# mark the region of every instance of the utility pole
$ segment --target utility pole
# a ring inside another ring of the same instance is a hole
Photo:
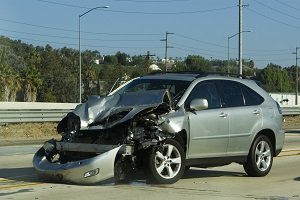
[[[243,5],[242,4],[242,0],[239,0],[239,70],[241,75],[242,73],[242,9]]]
[[[298,51],[299,47],[296,47],[296,54],[295,52],[296,56],[296,93],[295,104],[298,105],[298,79],[299,75],[298,74],[298,66],[297,62],[298,64],[297,60],[299,59],[298,56]]]
[[[167,60],[168,48],[172,48],[169,46],[168,45],[168,35],[171,34],[175,34],[173,33],[166,32],[166,38],[161,40],[161,41],[165,41],[165,64],[164,62],[165,66],[165,72],[167,72]]]
[[[150,55],[150,51],[147,51],[147,56],[146,54],[147,60],[147,65],[148,73],[150,73],[150,56],[156,56],[154,55],[156,54]]]

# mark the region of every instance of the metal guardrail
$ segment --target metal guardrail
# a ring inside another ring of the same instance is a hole
[[[31,122],[58,122],[65,116],[75,108],[77,104],[75,103],[50,103],[30,102],[0,102],[0,124],[10,123]]]
[[[283,116],[284,115],[300,115],[300,107],[282,107]]]
[[[44,110],[38,111],[30,111],[26,110],[18,111],[14,110],[8,111],[4,111],[0,110],[0,124],[3,123],[10,123],[29,122],[57,122],[61,120],[70,110],[69,111],[57,110],[52,110],[48,111]]]
[[[78,105],[77,103],[48,103],[32,102],[34,103],[28,102],[0,102],[0,124],[10,123],[31,122],[58,122]],[[283,115],[300,115],[300,107],[282,107]]]

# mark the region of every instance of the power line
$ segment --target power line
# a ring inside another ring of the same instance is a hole
[[[265,7],[277,12],[284,15],[295,19],[300,20],[300,18],[290,15],[279,10],[275,9],[271,7],[256,0],[252,0],[259,4],[264,6]]]
[[[214,53],[227,54],[225,52],[215,51],[203,49],[195,47],[193,47],[189,46],[176,43],[172,42],[168,42],[171,44],[172,44],[183,47],[191,48],[192,49],[205,51]],[[175,47],[176,49],[176,46]]]
[[[133,11],[115,10],[111,9],[107,10],[101,10],[103,13],[103,11],[106,12],[123,13],[130,14],[136,14],[155,15],[166,15],[185,14],[190,14],[201,13],[218,11],[223,10],[231,9],[236,7],[235,5],[233,6],[229,6],[220,8],[216,8],[204,10],[190,11],[172,12],[149,12]],[[87,9],[91,9],[92,8],[85,7],[69,4],[60,3],[44,0],[35,0],[37,1],[45,3],[53,4],[57,5],[70,7],[77,8]],[[148,1],[155,3],[159,1]],[[172,2],[170,1],[165,1],[168,2]],[[145,0],[144,2],[146,2]],[[174,3],[174,0],[173,1]]]
[[[44,0],[35,0],[37,1],[45,3],[58,5],[63,6],[71,7],[76,8],[91,9],[90,7],[86,7],[78,6],[70,4],[67,4],[55,2]]]
[[[268,62],[281,61],[294,61],[294,59],[256,59],[253,61],[264,61]]]
[[[300,27],[288,24],[284,22],[274,19],[270,17],[257,12],[247,7],[246,8],[246,9],[251,11],[252,12],[257,14],[268,19],[284,25],[288,26],[293,28],[300,29]]]
[[[274,0],[282,4],[283,5],[284,5],[295,10],[300,11],[300,9],[294,7],[282,2],[278,0]]]
[[[218,8],[205,10],[191,11],[172,12],[147,12],[135,11],[131,11],[113,10],[109,10],[109,12],[122,13],[131,14],[135,14],[152,15],[169,15],[186,14],[191,14],[202,13],[218,11],[223,10],[231,9],[237,7],[235,6],[227,6],[229,7]]]
[[[97,48],[127,48],[129,49],[134,48],[141,48],[145,49],[149,48],[153,49],[151,48],[157,49],[162,48],[164,47],[152,46],[154,47],[145,46],[147,47],[141,46],[123,46],[125,47],[119,46],[110,46],[94,45],[84,45],[82,46]],[[47,41],[34,39],[22,38],[11,36],[5,36],[7,37],[17,39],[32,41],[39,42],[48,43],[59,44],[73,46],[78,46],[78,44],[71,43],[59,42]]]
[[[40,36],[47,37],[56,38],[77,40],[78,38],[77,37],[73,37],[67,36],[69,37],[50,35],[42,34],[25,32],[9,30],[0,28],[0,30],[15,33],[19,33],[23,34]],[[158,39],[102,39],[101,38],[101,42],[146,42],[151,42],[158,41]],[[203,41],[193,38],[179,34],[174,35],[179,36],[190,40],[199,42],[201,43],[219,47],[226,48],[225,46],[220,45],[207,42]],[[289,49],[273,50],[275,49],[269,50],[261,50],[263,49],[258,50],[254,50],[244,49],[244,51],[263,52],[280,52],[291,51],[294,49]],[[202,49],[196,48],[198,47],[194,47],[178,44],[179,43],[175,43],[173,44],[179,45],[190,48],[202,50],[210,52],[220,53],[222,52],[213,51]],[[123,35],[121,36],[142,35],[138,33],[131,34],[121,33],[120,33],[115,35],[118,35],[116,36]],[[99,41],[100,39],[92,38],[83,38],[84,40],[89,41]],[[143,37],[144,36],[155,35],[153,36],[160,35],[162,34],[142,34]],[[110,35],[110,33],[98,33],[92,32],[95,34],[106,35]],[[238,49],[233,47],[230,49],[236,49],[234,50]],[[276,55],[282,55],[280,54],[273,54]],[[68,44],[71,45],[76,45],[74,44]],[[46,41],[41,41],[44,42],[48,42]],[[60,43],[63,44],[67,44],[65,43]],[[76,32],[77,34],[77,31],[73,31]],[[262,57],[261,53],[259,56],[261,55]]]
[[[215,46],[222,47],[223,48],[227,48],[227,47],[220,45],[207,42],[203,41],[193,38],[179,34],[176,33],[176,36],[178,36],[191,40],[196,41],[201,43],[210,45]]]
[[[218,47],[224,48],[228,49],[226,48],[228,47],[217,44],[207,42],[200,40],[187,36],[186,36],[176,33],[175,37],[176,36],[179,36],[190,40],[205,44]],[[248,49],[243,49],[243,51],[260,52],[278,52],[293,51],[293,49],[267,49],[269,50],[265,49],[259,49],[255,50],[254,48],[254,50]],[[237,50],[238,48],[231,47],[230,49],[232,49]]]
[[[130,2],[145,3],[163,3],[178,2],[184,2],[193,1],[191,0],[150,0],[152,1],[148,0],[145,1],[141,0],[114,0],[112,1],[123,2]]]
[[[56,38],[65,39],[78,40],[78,38],[76,37],[72,37],[49,35],[44,34],[32,33],[18,31],[14,31],[0,28],[0,30],[13,33],[17,33],[29,35],[32,35],[46,37]],[[101,39],[101,42],[151,42],[159,40],[157,39],[121,39]],[[93,38],[82,38],[83,40],[88,41],[99,41],[99,39]]]
[[[211,54],[203,53],[201,51],[201,53],[198,51],[189,50],[184,48],[178,47],[174,47],[177,49],[179,49],[187,52],[191,52],[195,53],[199,55],[205,55],[211,57],[213,56],[220,59],[221,61],[223,59],[224,60],[228,59],[227,58],[220,56],[216,56]]]
[[[78,30],[72,29],[74,30],[68,29],[59,28],[53,27],[45,26],[33,24],[21,22],[11,20],[3,19],[0,18],[0,21],[3,21],[11,23],[20,24],[28,26],[36,27],[41,28],[56,30],[70,32],[78,33]],[[94,32],[82,31],[82,32],[87,34],[104,35],[115,35],[120,36],[118,35],[125,36],[141,36],[139,35],[145,36],[149,36],[162,35],[164,34],[156,33],[146,33],[148,34],[142,33],[106,33]]]

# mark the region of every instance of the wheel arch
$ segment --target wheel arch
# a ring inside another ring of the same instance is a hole
[[[254,138],[252,142],[253,143],[255,141],[258,136],[263,135],[267,137],[270,141],[272,146],[273,155],[276,155],[276,142],[275,133],[270,129],[264,129],[259,132],[258,133]]]
[[[188,141],[187,136],[187,132],[184,130],[180,130],[182,131],[178,132],[178,135],[177,133],[174,139],[179,142],[182,146],[184,150],[185,153],[187,150],[187,139]]]

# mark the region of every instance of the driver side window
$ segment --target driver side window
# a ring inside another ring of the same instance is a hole
[[[208,109],[220,108],[221,106],[221,99],[215,81],[204,81],[202,82],[201,82],[197,85],[194,88],[187,99],[186,104],[187,105],[189,105],[192,100],[197,99],[201,99],[199,98],[206,99],[208,102]]]

